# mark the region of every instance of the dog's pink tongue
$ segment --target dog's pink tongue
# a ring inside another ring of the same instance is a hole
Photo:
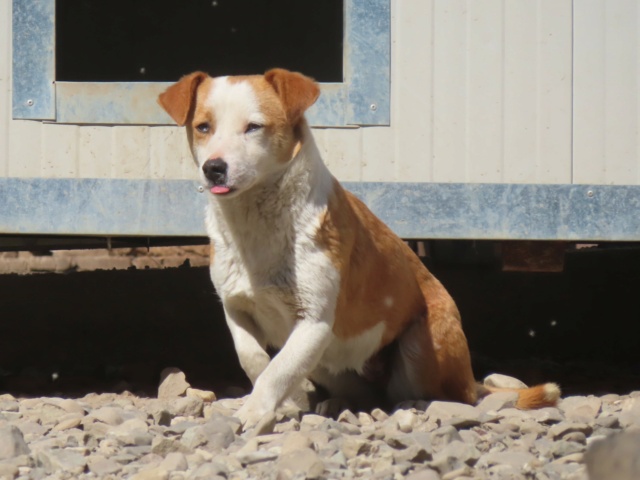
[[[216,194],[223,194],[228,193],[230,189],[228,187],[224,186],[215,186],[211,188],[211,193]]]

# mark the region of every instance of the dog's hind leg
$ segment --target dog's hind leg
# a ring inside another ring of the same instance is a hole
[[[392,361],[392,373],[387,389],[387,395],[392,402],[397,403],[408,400],[431,399],[448,400],[472,404],[476,402],[476,386],[473,376],[468,348],[459,320],[454,315],[449,318],[439,318],[435,325],[421,318],[414,320],[397,340],[398,347]]]

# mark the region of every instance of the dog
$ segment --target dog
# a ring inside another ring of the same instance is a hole
[[[304,115],[321,93],[317,83],[302,74],[274,68],[263,75],[211,77],[201,71],[186,75],[159,96],[158,102],[178,125],[184,126],[201,181],[209,191],[205,225],[211,241],[211,277],[222,304],[240,363],[253,385],[252,392],[236,415],[247,429],[274,415],[277,409],[306,378],[325,388],[333,398],[364,404],[381,392],[393,403],[421,399],[436,399],[475,404],[480,396],[492,390],[477,384],[472,372],[469,350],[457,307],[449,294],[409,247],[352,194],[343,189],[324,164]],[[518,390],[517,407],[525,409],[555,405],[561,392],[554,383]],[[278,351],[272,359],[268,353],[270,347]]]

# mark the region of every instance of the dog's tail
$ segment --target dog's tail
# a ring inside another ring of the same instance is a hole
[[[555,406],[560,398],[561,394],[561,389],[556,383],[546,383],[531,387],[523,388],[503,388],[491,387],[484,385],[478,385],[478,397],[482,397],[491,393],[504,392],[514,392],[518,393],[518,398],[515,407],[519,409],[528,410]]]

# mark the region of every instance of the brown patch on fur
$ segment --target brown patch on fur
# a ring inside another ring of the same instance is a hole
[[[167,88],[158,98],[158,102],[179,126],[185,126],[196,102],[196,92],[199,85],[209,76],[205,73],[201,72],[194,72],[183,77],[176,83]]]
[[[314,104],[320,94],[320,90],[318,84],[310,78],[298,73],[276,68],[266,72],[264,76],[265,80],[271,85],[280,98],[290,124],[295,126],[308,108]]]
[[[385,327],[380,349],[405,333],[417,335],[420,347],[418,354],[409,359],[425,397],[439,398],[471,403],[476,402],[476,392],[468,348],[455,304],[440,282],[430,273],[410,248],[385,225],[357,198],[345,190],[335,181],[334,189],[317,235],[318,243],[323,247],[340,273],[341,285],[333,330],[338,338],[349,338],[359,335],[382,321]]]
[[[381,322],[386,323],[381,347],[391,342],[415,316],[424,311],[418,283],[401,249],[406,245],[372,214],[364,204],[334,181],[334,188],[317,236],[318,243],[323,247],[340,273],[341,287],[337,302],[334,332],[339,338],[349,338],[360,334]],[[387,308],[384,304],[384,297],[393,297],[394,308]]]

